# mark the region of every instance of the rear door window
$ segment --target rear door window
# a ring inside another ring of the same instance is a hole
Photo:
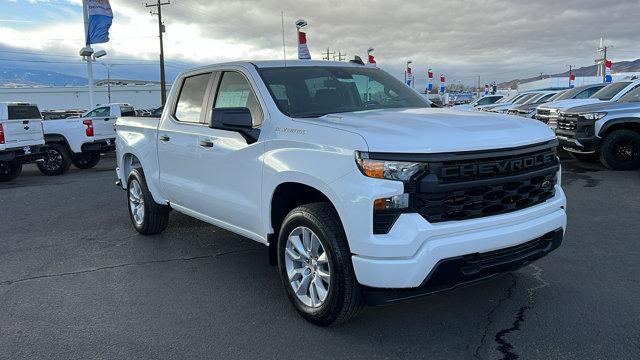
[[[86,115],[86,117],[109,117],[110,115],[110,107],[101,107],[93,110]]]
[[[185,78],[180,92],[174,113],[174,116],[178,121],[190,123],[202,123],[203,107],[203,103],[209,82],[211,78],[211,73],[205,73]]]
[[[41,119],[41,115],[39,110],[37,106],[27,105],[8,105],[8,120]]]

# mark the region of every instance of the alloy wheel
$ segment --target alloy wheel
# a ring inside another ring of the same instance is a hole
[[[144,211],[144,201],[140,184],[136,179],[131,181],[128,192],[129,192],[129,204],[132,216],[135,223],[140,226],[144,220],[145,209]]]
[[[285,250],[285,265],[290,285],[297,297],[304,305],[315,308],[320,307],[326,299],[330,289],[331,271],[331,265],[328,258],[329,255],[319,238],[312,230],[304,226],[300,226],[292,230],[287,239]]]

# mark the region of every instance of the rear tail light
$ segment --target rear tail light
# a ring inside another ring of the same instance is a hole
[[[4,144],[5,143],[5,139],[3,126],[4,125],[0,124],[0,144]]]
[[[92,120],[84,120],[83,123],[86,127],[87,125],[86,132],[86,136],[91,137],[95,136],[94,135],[93,122]]]

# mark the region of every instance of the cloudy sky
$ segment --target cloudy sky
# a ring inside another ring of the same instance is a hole
[[[640,0],[596,1],[588,0],[486,1],[439,0],[367,1],[209,0],[171,0],[171,4],[162,8],[167,29],[165,41],[166,56],[171,74],[191,65],[242,59],[282,59],[281,12],[284,12],[285,35],[288,59],[296,56],[294,20],[302,18],[308,21],[308,42],[313,57],[318,59],[326,48],[345,53],[351,59],[354,54],[363,55],[368,47],[374,47],[376,58],[381,67],[400,77],[406,60],[412,60],[418,83],[424,82],[426,67],[432,67],[436,73],[446,73],[449,82],[475,83],[479,74],[483,83],[566,71],[566,65],[585,66],[592,64],[600,37],[613,46],[609,55],[613,62],[640,58],[640,34],[637,23],[640,18]],[[56,67],[69,73],[82,72],[76,55],[83,42],[83,30],[81,0],[0,0],[0,60],[0,69],[12,59],[32,59],[22,63]],[[110,61],[123,64],[114,68],[114,72],[137,69],[142,76],[154,77],[158,48],[156,20],[143,5],[141,0],[111,0],[114,16],[110,43],[93,46],[109,52]]]

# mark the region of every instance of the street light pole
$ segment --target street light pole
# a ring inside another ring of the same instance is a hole
[[[110,71],[111,67],[115,64],[108,64],[102,63],[102,65],[106,67],[107,71],[107,78],[108,96],[108,102],[111,103],[111,99],[110,84]]]

